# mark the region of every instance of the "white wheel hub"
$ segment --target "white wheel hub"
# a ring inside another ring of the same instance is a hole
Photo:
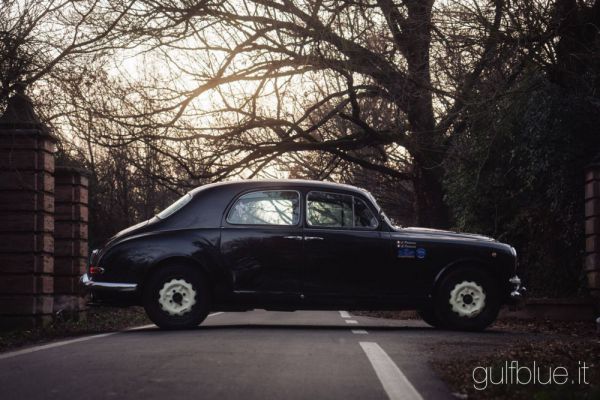
[[[471,281],[463,281],[463,282],[456,284],[450,294],[449,302],[452,308],[452,311],[462,317],[473,318],[480,314],[485,306],[486,295],[481,285]]]
[[[171,315],[180,316],[191,311],[196,301],[196,292],[191,283],[183,279],[173,279],[165,283],[159,293],[159,303],[163,311],[164,311]]]

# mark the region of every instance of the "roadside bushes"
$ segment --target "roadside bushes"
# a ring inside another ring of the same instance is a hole
[[[452,209],[455,227],[460,230],[481,232],[515,245],[519,254],[520,270],[532,294],[539,296],[567,296],[576,294],[585,288],[583,269],[584,241],[584,167],[597,156],[599,147],[600,101],[584,92],[564,89],[537,75],[523,80],[509,95],[491,103],[483,103],[470,109],[464,121],[465,130],[452,145],[452,153],[448,160],[445,181],[447,202]]]

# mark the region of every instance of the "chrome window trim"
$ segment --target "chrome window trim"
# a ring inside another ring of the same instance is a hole
[[[377,215],[380,215],[376,212],[373,212],[373,205],[370,201],[366,201],[363,199],[353,194],[334,192],[323,190],[311,190],[306,193],[305,200],[305,222],[307,227],[311,229],[319,229],[333,231],[331,230],[345,231],[343,232],[352,231],[378,231],[381,226],[381,222]],[[355,205],[353,200],[356,199],[363,201],[367,207],[373,214],[377,220],[377,224],[374,228],[366,227],[358,227],[354,226],[350,227],[341,227],[339,226],[331,227],[312,225],[308,219],[308,207],[309,195],[314,192],[317,192],[336,195],[347,196],[352,197],[353,201],[352,200],[353,223],[354,225],[354,209]]]
[[[266,189],[258,189],[246,191],[239,194],[234,200],[231,205],[227,210],[225,220],[226,224],[237,227],[265,227],[280,228],[299,227],[302,221],[302,196],[300,191],[292,189],[274,189],[270,188]],[[230,222],[229,219],[231,213],[240,199],[247,194],[255,193],[258,192],[289,192],[296,193],[298,200],[298,221],[294,224],[243,224]]]

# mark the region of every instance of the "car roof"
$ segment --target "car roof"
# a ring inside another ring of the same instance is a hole
[[[191,191],[192,194],[208,189],[221,187],[219,188],[231,187],[231,189],[242,189],[246,188],[250,189],[254,187],[258,188],[275,186],[280,187],[284,186],[295,187],[310,187],[322,189],[327,189],[344,190],[356,192],[368,193],[366,190],[352,185],[321,181],[314,180],[292,179],[253,179],[251,180],[236,180],[214,183],[201,186]]]
[[[241,193],[250,190],[287,189],[310,189],[346,191],[348,193],[360,194],[375,202],[371,195],[365,190],[354,186],[327,182],[308,180],[284,179],[280,180],[245,180],[229,181],[203,185],[189,192],[194,199],[163,222],[181,229],[186,228],[196,227],[215,228],[221,226],[222,217],[234,198]]]

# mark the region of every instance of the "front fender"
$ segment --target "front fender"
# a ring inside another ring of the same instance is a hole
[[[467,257],[455,260],[449,263],[439,270],[435,277],[429,290],[429,297],[432,297],[443,278],[449,273],[459,268],[467,267],[480,269],[489,273],[497,284],[502,294],[503,301],[507,300],[510,292],[509,283],[509,279],[513,272],[512,263],[507,262],[506,257],[498,255],[498,258],[487,259],[483,259],[479,257]]]

